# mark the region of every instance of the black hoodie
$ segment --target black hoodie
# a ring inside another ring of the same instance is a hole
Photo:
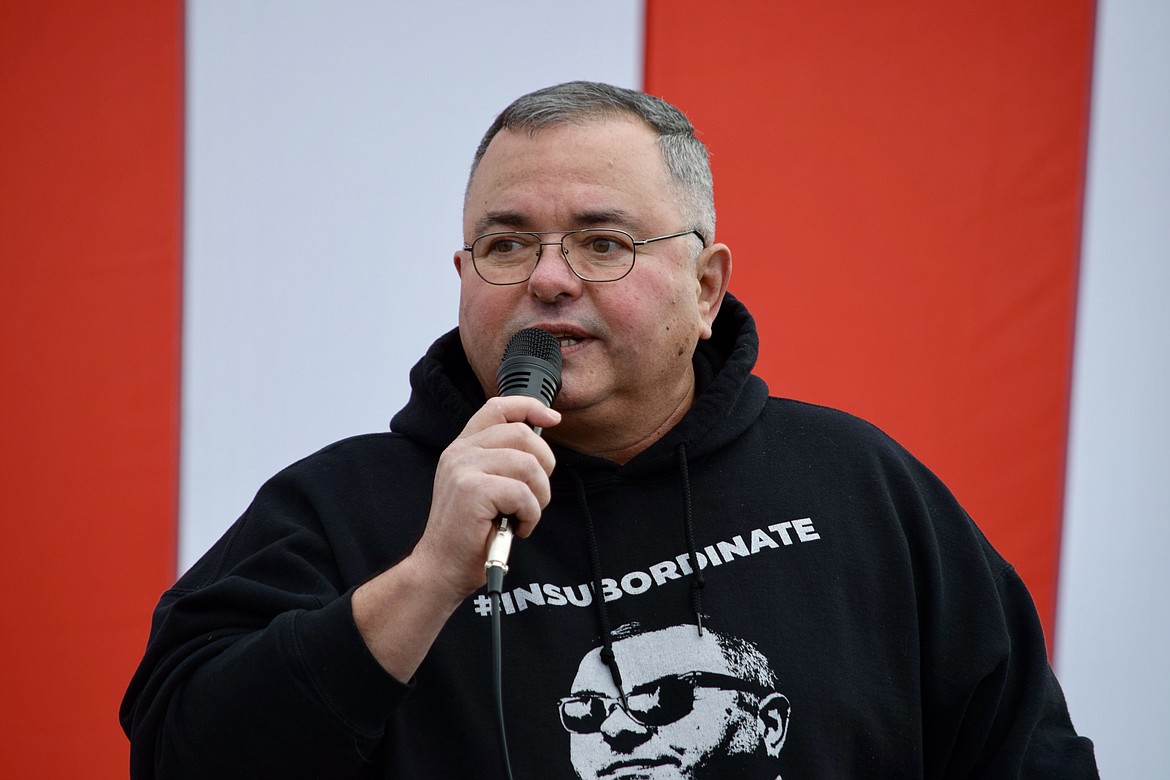
[[[939,481],[908,453],[872,426],[841,412],[768,396],[765,384],[751,374],[759,342],[747,309],[730,297],[694,359],[699,392],[693,408],[665,437],[623,466],[554,446],[553,497],[535,534],[514,544],[503,596],[504,705],[515,777],[952,778],[1096,778],[1091,742],[1076,735],[1047,659],[1041,629],[1027,590]],[[423,530],[438,456],[485,400],[453,331],[438,340],[411,372],[412,396],[386,433],[354,437],[326,448],[274,476],[228,533],[163,596],[154,616],[148,648],[123,702],[120,719],[132,742],[132,777],[476,778],[501,776],[490,679],[490,623],[484,591],[472,595],[452,616],[409,685],[389,677],[367,651],[352,620],[352,590],[407,555]]]

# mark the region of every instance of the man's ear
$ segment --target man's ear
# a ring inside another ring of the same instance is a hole
[[[790,711],[790,704],[786,697],[778,693],[773,693],[762,700],[759,706],[759,719],[763,743],[768,755],[774,757],[778,756],[786,738],[788,728]]]
[[[703,251],[696,262],[698,313],[702,323],[700,338],[705,339],[711,338],[714,319],[718,313],[731,277],[732,265],[730,248],[723,244],[712,244]]]
[[[462,270],[461,266],[463,257],[463,251],[461,250],[455,252],[453,258],[454,266],[458,274],[461,276]]]

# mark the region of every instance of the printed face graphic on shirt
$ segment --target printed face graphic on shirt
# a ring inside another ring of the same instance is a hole
[[[706,630],[701,638],[695,625],[682,625],[645,633],[623,627],[614,633],[613,649],[622,677],[625,696],[624,705],[598,647],[582,659],[569,696],[560,701],[561,723],[570,733],[571,762],[581,780],[607,778],[641,779],[726,777],[728,771],[773,766],[787,733],[789,701],[774,690],[775,681],[767,661],[751,643]]]

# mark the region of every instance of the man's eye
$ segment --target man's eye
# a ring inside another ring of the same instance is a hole
[[[592,252],[596,254],[606,254],[616,251],[621,248],[614,239],[606,237],[597,237],[592,239],[590,247]]]
[[[659,688],[655,688],[650,691],[630,694],[627,698],[627,702],[631,709],[639,713],[650,713],[659,707],[661,703],[661,692]]]
[[[502,238],[494,241],[490,244],[487,250],[488,254],[508,254],[518,251],[521,247],[520,242],[513,238]]]

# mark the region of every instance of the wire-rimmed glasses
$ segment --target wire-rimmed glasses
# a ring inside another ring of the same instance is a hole
[[[755,682],[713,672],[692,671],[685,673],[665,676],[636,687],[625,696],[625,704],[620,698],[593,692],[583,693],[561,699],[559,703],[560,720],[567,731],[582,734],[597,733],[615,708],[621,707],[631,719],[647,728],[655,728],[676,722],[690,713],[694,709],[696,688],[703,687],[746,692],[763,696],[773,691]]]
[[[690,230],[639,240],[622,230],[607,228],[590,228],[570,231],[540,232],[509,231],[486,233],[462,248],[470,252],[476,273],[487,283],[497,285],[518,284],[527,281],[535,270],[545,246],[559,246],[561,255],[575,275],[588,282],[610,282],[620,280],[630,273],[634,265],[638,247],[653,242],[694,234],[706,247],[706,241],[697,230]],[[560,235],[559,240],[546,240],[545,237]]]

